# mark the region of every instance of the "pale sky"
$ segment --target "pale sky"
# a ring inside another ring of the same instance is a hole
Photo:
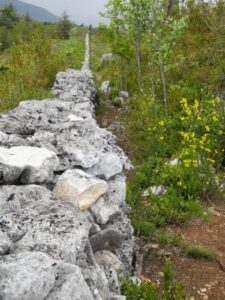
[[[104,19],[99,16],[99,12],[104,10],[104,5],[109,1],[105,0],[22,0],[22,1],[42,7],[59,16],[61,15],[64,10],[66,10],[72,20],[78,23],[83,23],[87,25],[91,23],[96,26],[100,22],[105,23]]]

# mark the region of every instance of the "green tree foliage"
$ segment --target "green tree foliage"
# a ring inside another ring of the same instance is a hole
[[[61,20],[59,21],[58,26],[58,37],[62,39],[69,39],[70,35],[70,31],[72,27],[72,25],[69,19],[69,17],[66,12],[64,12]]]
[[[12,28],[18,20],[19,19],[14,8],[12,4],[9,4],[9,5],[0,10],[0,26],[4,26],[9,29],[10,28]]]
[[[12,26],[0,26],[0,111],[4,111],[15,107],[21,100],[28,99],[42,99],[51,96],[50,90],[54,82],[56,73],[69,67],[80,68],[83,60],[85,50],[84,41],[86,31],[85,27],[79,29],[75,24],[70,32],[72,38],[68,40],[62,40],[58,38],[58,24],[41,24],[32,20],[27,16],[19,18],[14,17],[14,10],[7,8],[2,10],[4,14],[16,20]]]
[[[101,73],[101,80],[110,80],[112,89],[111,96],[118,95],[119,90],[128,90],[130,95],[129,104],[129,111],[124,117],[134,161],[138,166],[138,171],[134,174],[128,189],[128,201],[132,208],[133,223],[137,233],[149,236],[153,233],[155,228],[173,223],[182,223],[192,217],[207,217],[207,213],[201,206],[201,200],[212,197],[223,198],[223,184],[225,132],[224,121],[225,79],[225,38],[225,3],[220,0],[213,4],[193,1],[187,1],[181,6],[176,1],[168,0],[159,1],[155,0],[111,0],[107,3],[105,16],[110,19],[110,25],[101,27],[93,39],[100,40],[99,34],[104,42],[109,44],[111,48],[108,52],[114,52],[113,60],[106,65],[102,64],[96,70]],[[150,187],[162,185],[167,188],[166,193],[157,196],[152,193]],[[171,167],[170,162],[176,159],[177,164]],[[149,196],[142,196],[145,190],[149,192]]]

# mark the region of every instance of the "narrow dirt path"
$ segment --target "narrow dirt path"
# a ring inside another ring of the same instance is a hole
[[[189,245],[198,246],[214,250],[218,255],[218,259],[213,261],[202,259],[197,259],[185,256],[181,254],[178,248],[170,245],[161,245],[154,241],[148,241],[144,239],[138,239],[138,243],[143,245],[147,243],[151,245],[149,251],[145,254],[143,262],[143,271],[142,275],[147,278],[152,282],[160,286],[162,282],[163,271],[166,259],[170,258],[178,281],[184,281],[186,293],[191,296],[191,300],[225,300],[225,202],[221,201],[217,201],[207,205],[213,213],[209,222],[197,219],[193,220],[182,226],[171,226],[167,228],[167,235],[180,235]],[[118,120],[123,114],[123,109],[109,106],[104,113],[96,118],[101,127],[107,128],[117,136],[118,143],[131,160],[133,156],[133,152],[129,145],[126,130]]]

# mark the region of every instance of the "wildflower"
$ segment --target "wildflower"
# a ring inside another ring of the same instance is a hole
[[[195,100],[194,103],[194,107],[197,112],[199,108],[199,104],[198,100]]]
[[[164,137],[162,136],[161,135],[159,139],[162,141],[164,140]]]
[[[191,111],[189,107],[188,108],[187,106],[185,111],[188,116],[192,115],[191,114]]]
[[[191,163],[190,159],[185,159],[187,160],[183,160],[184,166],[188,168],[190,165],[190,161]]]
[[[177,184],[177,185],[181,187],[183,185],[182,181],[178,181]]]
[[[220,129],[219,134],[219,135],[223,135],[223,133]]]
[[[164,126],[164,121],[160,121],[158,124],[161,126]]]
[[[187,99],[186,98],[182,98],[180,101],[180,104],[184,104],[182,105],[187,106]]]
[[[216,103],[220,103],[221,102],[220,98],[217,97],[215,100]]]
[[[215,160],[210,158],[207,158],[207,161],[211,162],[213,165],[215,162]]]
[[[183,121],[185,120],[185,117],[180,117],[180,120]]]
[[[198,161],[196,160],[192,160],[193,167],[197,167],[198,165]]]
[[[208,125],[206,125],[205,128],[206,131],[209,132],[210,132],[210,129]]]

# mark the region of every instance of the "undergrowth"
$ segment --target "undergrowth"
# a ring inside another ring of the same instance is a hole
[[[153,284],[147,280],[142,279],[142,282],[139,284],[133,284],[131,280],[127,279],[123,286],[123,293],[127,298],[127,300],[178,300],[191,299],[187,296],[185,296],[185,285],[181,282],[177,282],[175,278],[175,274],[173,271],[171,261],[167,260],[165,265],[163,277],[163,282],[162,289],[160,289],[154,284]]]
[[[1,55],[0,79],[1,83],[0,88],[0,111],[2,112],[12,109],[18,105],[21,100],[53,98],[51,91],[55,78],[56,73],[64,70],[69,67],[80,68],[83,60],[85,49],[84,40],[85,34],[85,29],[79,30],[75,27],[71,30],[71,38],[68,40],[53,39],[46,36],[45,28],[43,25],[39,25],[33,31],[28,41],[16,44],[4,51]]]
[[[216,260],[218,256],[216,252],[210,249],[198,246],[194,246],[189,244],[179,235],[167,235],[161,232],[157,237],[157,241],[162,245],[172,245],[176,247],[180,250],[181,254],[190,257],[197,259],[199,259]]]

